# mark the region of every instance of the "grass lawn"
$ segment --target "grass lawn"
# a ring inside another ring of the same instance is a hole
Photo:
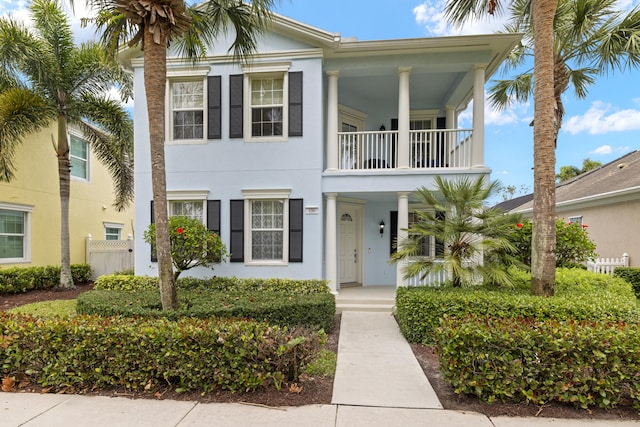
[[[71,317],[76,315],[76,299],[70,300],[57,300],[45,301],[28,304],[11,309],[9,312],[16,313],[31,314],[40,317],[62,316]]]

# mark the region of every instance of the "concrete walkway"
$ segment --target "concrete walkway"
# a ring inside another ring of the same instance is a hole
[[[331,405],[314,405],[299,407],[269,408],[253,405],[231,404],[202,404],[195,402],[98,397],[67,395],[16,393],[0,393],[0,426],[5,427],[85,427],[145,427],[228,426],[239,427],[297,425],[303,426],[334,427],[362,426],[371,427],[401,426],[474,427],[529,427],[533,426],[568,427],[611,427],[638,426],[636,421],[569,420],[538,418],[487,417],[478,413],[443,410],[431,386],[423,373],[405,340],[400,336],[396,322],[389,313],[344,312],[342,317],[336,377],[334,382],[333,401]]]

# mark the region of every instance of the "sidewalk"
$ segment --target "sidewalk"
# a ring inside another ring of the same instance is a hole
[[[141,427],[230,426],[237,427],[294,425],[328,427],[366,426],[377,427],[395,426],[490,427],[530,427],[534,426],[573,427],[613,427],[638,426],[636,421],[568,420],[542,418],[487,417],[477,413],[444,410],[405,340],[401,336],[395,321],[389,313],[344,312],[342,316],[337,367],[332,404],[297,407],[270,408],[239,404],[203,404],[192,402],[64,395],[17,393],[0,393],[0,427],[32,427],[102,427]]]

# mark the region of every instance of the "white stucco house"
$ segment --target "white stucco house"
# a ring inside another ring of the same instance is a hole
[[[328,280],[334,292],[344,283],[358,283],[365,286],[406,284],[398,266],[387,263],[395,236],[409,224],[413,190],[421,186],[432,187],[436,174],[452,178],[490,173],[484,161],[484,85],[520,38],[511,34],[368,41],[350,39],[277,15],[270,31],[261,36],[255,56],[249,64],[235,63],[227,51],[231,37],[221,38],[204,60],[194,67],[169,51],[167,76],[166,147],[167,185],[170,215],[190,215],[201,219],[212,230],[219,233],[231,254],[231,260],[214,268],[188,270],[188,274],[206,277],[213,275],[244,277],[318,278]],[[143,74],[143,55],[135,52],[122,59],[135,75],[135,106],[136,274],[157,274],[157,267],[142,236],[151,220],[152,202],[151,169]],[[472,129],[458,129],[457,115],[468,106],[474,100]],[[424,248],[427,256],[437,254],[435,242]]]

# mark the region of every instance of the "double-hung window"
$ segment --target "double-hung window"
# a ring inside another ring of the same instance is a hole
[[[73,134],[69,134],[69,141],[71,170],[70,173],[72,177],[78,178],[84,180],[89,180],[89,154],[90,154],[88,142]]]
[[[30,227],[31,207],[5,204],[0,204],[0,263],[8,263],[25,262],[30,261]]]
[[[245,88],[244,111],[244,133],[246,141],[283,141],[288,138],[289,102],[288,73],[289,63],[254,64],[245,68],[244,80]]]
[[[286,264],[288,260],[289,250],[288,232],[289,228],[289,191],[275,192],[266,192],[252,191],[245,193],[245,229],[249,232],[245,232],[245,258],[249,263],[266,264]]]
[[[437,258],[442,258],[444,255],[444,245],[442,241],[433,237],[435,236],[425,235],[409,234],[408,238],[421,238],[420,247],[419,245],[417,256]],[[414,224],[422,220],[417,212],[410,212],[409,214],[408,223],[410,228]],[[443,220],[445,217],[445,213],[441,211],[437,211],[435,217],[439,220]]]
[[[184,216],[192,219],[196,219],[206,225],[206,209],[207,191],[170,191],[167,193],[168,201],[168,216]]]
[[[122,240],[122,231],[125,225],[118,223],[108,223],[103,223],[105,231],[105,240]]]
[[[178,141],[200,140],[204,139],[204,79],[189,81],[172,81],[170,86],[171,100],[171,117],[172,141]]]

